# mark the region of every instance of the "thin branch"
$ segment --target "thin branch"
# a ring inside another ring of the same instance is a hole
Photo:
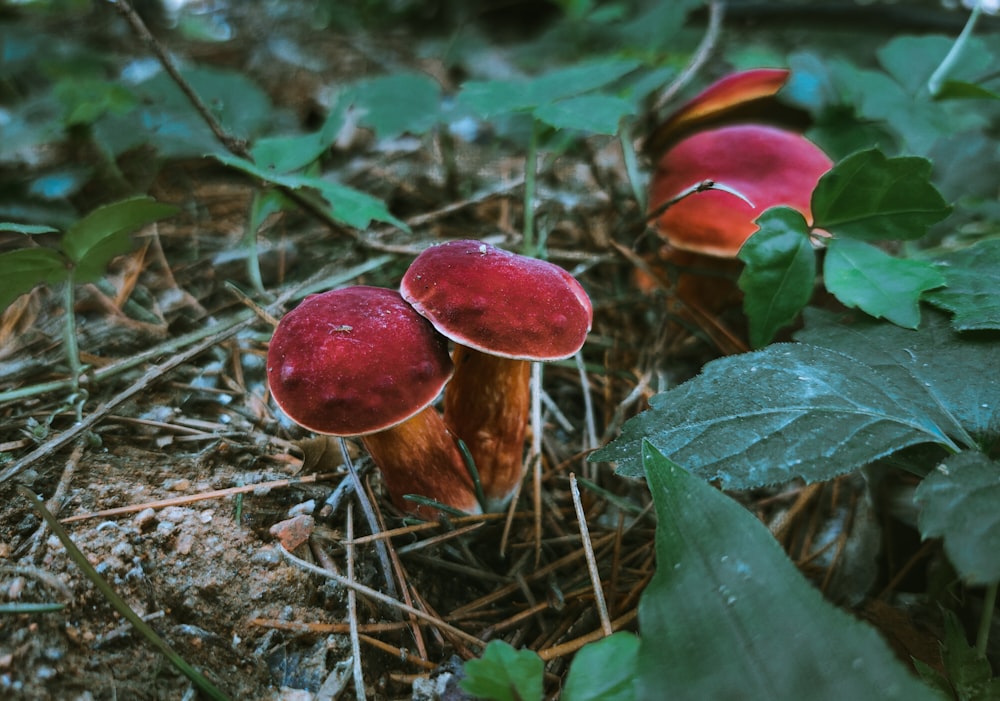
[[[186,79],[182,76],[178,67],[164,47],[154,36],[128,0],[111,0],[111,2],[137,35],[151,50],[167,73],[184,94],[217,139],[229,152],[251,161],[246,142],[227,133],[215,116]]]
[[[686,66],[659,96],[653,107],[653,112],[658,113],[684,88],[707,61],[713,52],[720,33],[724,14],[725,3],[720,0],[709,2],[709,19],[708,26],[699,45]]]
[[[597,564],[591,540],[584,510],[582,504],[575,474],[570,472],[570,487],[572,498],[578,521],[586,559],[595,599],[601,623],[605,636],[610,636],[613,632]]]
[[[350,629],[350,634],[353,662],[353,673],[356,699],[367,699],[364,685],[357,614],[357,592],[353,589],[348,589],[348,609]],[[354,582],[354,545],[350,544],[354,537],[353,522],[353,505],[348,503],[346,511],[346,531],[348,543],[346,547],[347,565],[347,577],[349,581]]]

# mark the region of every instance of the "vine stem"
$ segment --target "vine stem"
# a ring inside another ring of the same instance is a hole
[[[938,96],[945,80],[959,58],[972,33],[976,23],[982,11],[982,0],[978,0],[972,9],[969,17],[963,29],[940,64],[928,80],[928,89],[932,97]]]
[[[523,232],[522,250],[526,256],[537,257],[540,252],[535,236],[534,205],[537,187],[536,182],[538,153],[539,127],[537,121],[533,120],[525,161]]]
[[[987,644],[998,593],[998,582],[995,581],[987,586],[984,599],[983,608],[976,640],[976,649],[977,655],[981,660],[986,657]]]
[[[65,281],[63,293],[64,307],[64,344],[70,369],[70,386],[72,395],[71,399],[75,407],[76,422],[80,423],[83,419],[83,400],[80,395],[80,380],[83,370],[83,365],[80,358],[78,342],[76,332],[75,303],[75,283],[71,274],[70,279]]]

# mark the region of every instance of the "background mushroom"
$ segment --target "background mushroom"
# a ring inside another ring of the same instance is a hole
[[[489,510],[505,505],[522,478],[523,449],[530,402],[530,362],[569,358],[581,348],[592,323],[592,306],[584,289],[568,272],[551,263],[511,253],[479,241],[462,239],[427,248],[410,266],[401,283],[401,295],[441,333],[456,342],[454,355],[455,373],[444,394],[444,418],[448,427],[467,444],[478,470]]]
[[[706,328],[723,350],[731,352],[744,349],[711,328],[715,315],[741,298],[735,282],[742,265],[735,257],[744,243],[758,228],[754,221],[768,208],[781,205],[796,209],[811,221],[810,201],[816,183],[834,165],[827,155],[799,132],[807,123],[801,111],[784,105],[775,97],[789,76],[786,69],[756,69],[732,74],[711,85],[673,113],[651,136],[646,149],[656,156],[656,168],[651,179],[649,205],[657,232],[666,244],[650,267],[656,270],[673,270],[665,275],[678,303],[673,313]],[[657,213],[666,203],[693,186],[708,179],[740,194],[712,188],[691,194]],[[648,279],[640,278],[639,286],[650,287]]]
[[[448,431],[440,415],[431,405],[453,372],[446,341],[392,289],[356,286],[310,296],[281,319],[270,342],[267,363],[268,383],[276,403],[293,421],[314,432],[338,436],[359,436],[380,470],[389,494],[400,509],[427,518],[435,517],[438,510],[403,499],[406,494],[417,494],[462,511],[473,513],[481,512],[470,477],[453,436]]]

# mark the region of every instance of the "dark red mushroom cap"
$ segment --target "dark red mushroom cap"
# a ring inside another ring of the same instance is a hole
[[[400,289],[403,296],[443,334],[457,343],[493,355],[524,360],[553,360],[569,357],[581,348],[591,325],[593,314],[591,303],[582,286],[565,270],[551,263],[505,251],[480,241],[460,240],[433,246],[419,255],[404,275]]]
[[[676,203],[661,214],[656,223],[659,232],[676,248],[719,257],[735,257],[742,245],[758,228],[754,220],[769,207],[782,205],[794,208],[811,220],[811,195],[820,178],[832,167],[832,161],[815,145],[800,134],[763,125],[736,125],[698,132],[674,145],[661,158],[651,184],[650,207],[655,208],[690,186],[707,179],[732,188],[749,199],[752,205],[731,193],[720,190],[710,190],[692,195]]]
[[[268,381],[275,401],[292,420],[313,432],[344,436],[361,435],[387,429],[413,416],[433,401],[449,378],[453,369],[445,339],[394,290],[362,286],[355,286],[310,296],[282,318],[270,342],[267,364]]]

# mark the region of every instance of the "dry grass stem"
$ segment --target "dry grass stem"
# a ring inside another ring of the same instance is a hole
[[[570,489],[579,525],[583,546],[598,612],[605,635],[611,635],[612,629],[596,559],[593,550],[586,518],[581,500],[575,474],[570,472]],[[618,535],[616,531],[614,543],[618,544]]]
[[[345,577],[325,570],[295,556],[278,543],[277,546],[287,560],[302,569],[332,580],[348,589],[352,589],[366,597],[379,602],[428,622],[455,637],[481,649],[485,646],[485,642],[453,626],[438,618],[406,604],[376,590],[356,582],[352,582]]]

